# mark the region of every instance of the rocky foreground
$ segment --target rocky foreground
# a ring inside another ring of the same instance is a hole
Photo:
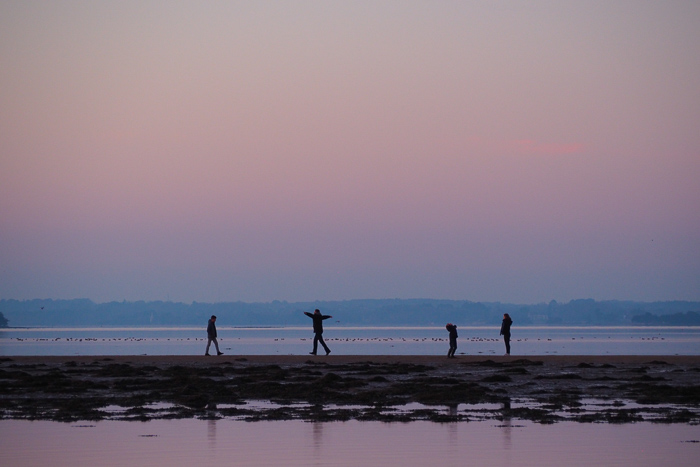
[[[319,421],[371,420],[404,422],[418,420],[445,422],[522,419],[545,423],[564,421],[623,423],[643,421],[700,424],[700,356],[559,356],[493,357],[461,356],[454,359],[432,356],[230,356],[156,356],[0,357],[0,418],[61,421],[134,420],[197,418],[229,418],[249,421],[297,419]]]

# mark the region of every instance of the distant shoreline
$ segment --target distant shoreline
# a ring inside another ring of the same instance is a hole
[[[575,299],[565,303],[551,301],[547,303],[525,304],[445,299],[359,299],[301,302],[274,301],[270,302],[246,302],[188,303],[165,301],[128,301],[98,303],[85,299],[40,299],[26,300],[0,299],[0,316],[4,315],[8,324],[18,325],[67,326],[145,326],[154,325],[167,326],[178,325],[204,326],[211,315],[217,315],[219,325],[251,326],[308,325],[304,312],[318,308],[344,324],[356,326],[393,326],[400,322],[407,326],[442,326],[449,322],[464,326],[499,326],[504,313],[509,313],[517,326],[574,326],[665,325],[700,326],[700,301],[673,300],[646,302],[619,300]]]
[[[102,330],[125,329],[203,329],[207,327],[196,324],[112,324],[108,325],[100,324],[32,324],[32,325],[0,327],[0,331],[7,330],[24,330],[47,329],[63,330],[70,329],[93,329]],[[631,329],[700,329],[700,325],[696,324],[522,324],[515,329]],[[444,325],[435,323],[429,324],[341,324],[329,323],[325,328],[330,329],[432,329],[444,328]],[[288,324],[266,324],[256,325],[246,324],[242,325],[230,324],[223,324],[216,327],[219,329],[272,329],[299,328],[308,329],[304,324],[294,323]],[[458,324],[460,329],[499,329],[501,324]]]
[[[664,361],[675,364],[700,365],[700,355],[533,355],[519,356],[459,355],[453,360],[441,355],[336,355],[322,356],[300,355],[227,355],[207,357],[200,355],[84,355],[66,356],[62,355],[36,356],[0,356],[0,361],[11,361],[21,364],[36,364],[41,363],[64,364],[68,362],[86,363],[96,361],[110,361],[115,363],[162,364],[190,364],[194,365],[234,363],[244,360],[249,364],[273,364],[296,365],[310,362],[334,364],[348,364],[362,362],[385,363],[415,363],[435,365],[449,365],[487,361],[506,362],[524,359],[540,361],[546,363],[575,365],[581,363],[612,364],[618,363],[629,364],[641,364],[656,361]]]

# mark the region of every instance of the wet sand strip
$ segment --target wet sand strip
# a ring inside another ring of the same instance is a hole
[[[440,422],[519,419],[547,423],[562,421],[621,423],[648,421],[659,423],[700,423],[700,356],[514,356],[506,357],[460,356],[451,360],[440,356],[335,355],[327,356],[151,356],[22,356],[0,357],[0,418],[62,421],[179,419],[184,418],[230,418],[250,421],[298,419],[320,421],[366,420],[397,421],[429,420]]]

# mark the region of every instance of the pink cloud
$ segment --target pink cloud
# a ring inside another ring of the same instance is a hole
[[[580,143],[543,143],[532,140],[514,140],[511,144],[518,153],[525,154],[561,155],[578,153],[584,150],[584,146]]]

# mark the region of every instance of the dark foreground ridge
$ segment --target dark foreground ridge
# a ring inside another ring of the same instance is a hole
[[[230,356],[216,357],[138,356],[82,357],[0,357],[0,418],[61,421],[136,420],[196,418],[211,419],[342,421],[346,420],[401,421],[427,420],[445,422],[486,420],[530,420],[542,423],[565,421],[623,423],[643,421],[700,424],[700,356],[648,356],[572,356],[504,357],[492,358],[464,356],[453,359],[430,356],[340,356],[334,357],[270,356]]]

